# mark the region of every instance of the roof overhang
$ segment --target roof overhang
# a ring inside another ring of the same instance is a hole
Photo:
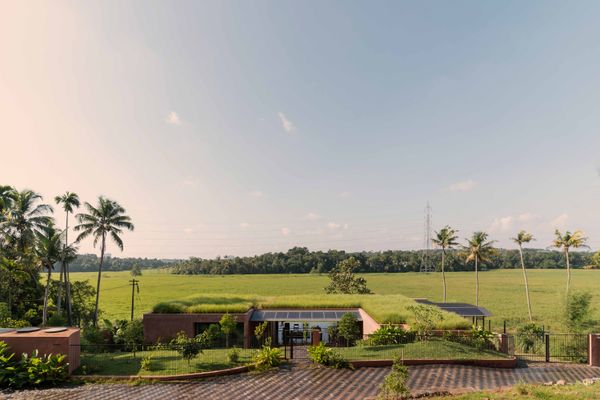
[[[261,310],[255,310],[252,314],[250,321],[257,322],[271,321],[286,322],[318,322],[335,322],[340,320],[344,314],[350,313],[354,315],[358,321],[362,321],[361,315],[357,309],[274,309],[265,309]]]

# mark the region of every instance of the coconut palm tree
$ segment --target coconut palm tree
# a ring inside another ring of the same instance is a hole
[[[32,245],[35,238],[35,233],[40,231],[51,222],[52,218],[46,214],[53,212],[51,205],[40,203],[43,199],[42,196],[30,190],[24,190],[22,191],[14,191],[11,196],[11,205],[5,212],[5,224],[10,240],[14,242],[20,252],[24,251],[26,247]]]
[[[57,307],[59,316],[62,310],[61,305],[62,294],[61,292],[63,281],[65,286],[65,299],[67,311],[68,324],[72,326],[70,278],[68,268],[68,264],[65,260],[61,260],[61,266],[59,280],[59,284],[57,292]],[[56,196],[54,199],[57,205],[62,205],[66,215],[65,218],[65,247],[68,247],[69,214],[73,214],[74,208],[80,207],[80,201],[79,197],[76,193],[68,192],[60,196]]]
[[[80,232],[77,238],[78,242],[91,235],[94,237],[94,248],[100,241],[100,258],[97,282],[95,309],[93,320],[93,325],[97,326],[99,299],[102,270],[103,267],[107,236],[109,236],[119,249],[123,250],[123,242],[119,235],[126,229],[132,231],[134,227],[129,216],[125,215],[125,209],[116,202],[112,200],[100,196],[96,208],[86,201],[84,205],[88,213],[79,213],[76,217],[79,223],[74,229]]]
[[[489,260],[489,256],[493,253],[493,244],[495,241],[488,240],[488,233],[479,231],[474,233],[470,239],[467,239],[467,246],[463,246],[468,253],[466,261],[474,261],[475,266],[476,284],[476,306],[478,306],[479,294],[479,287],[478,266],[479,262],[485,262]]]
[[[530,322],[533,322],[531,305],[528,285],[528,281],[523,255],[523,251],[522,247],[524,243],[528,243],[535,240],[532,234],[525,231],[526,230],[521,230],[516,237],[511,238],[512,241],[518,245],[520,258],[524,280],[529,319],[530,319]]]
[[[455,234],[459,231],[453,229],[449,226],[446,226],[439,231],[440,232],[435,232],[435,236],[432,240],[433,243],[438,246],[442,249],[441,266],[442,277],[443,283],[443,301],[445,304],[447,296],[446,297],[447,291],[445,275],[445,261],[446,249],[449,249],[458,244],[457,242],[458,236]]]
[[[583,232],[579,230],[572,233],[567,231],[562,235],[557,228],[555,231],[555,238],[552,243],[552,247],[558,248],[564,252],[565,256],[567,271],[567,278],[566,291],[567,295],[569,294],[571,279],[571,272],[570,265],[569,252],[570,248],[590,248],[586,245],[587,237],[583,237]]]
[[[47,319],[48,297],[52,271],[54,269],[54,265],[60,260],[61,252],[62,232],[56,229],[53,222],[51,222],[47,225],[34,233],[36,237],[34,251],[42,269],[47,271],[47,278],[44,297],[42,320],[42,325],[46,325]]]

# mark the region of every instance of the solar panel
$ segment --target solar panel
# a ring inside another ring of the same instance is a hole
[[[271,319],[275,318],[276,313],[271,311],[267,311],[269,312],[264,312],[263,318],[266,319]]]
[[[336,313],[332,311],[328,311],[324,312],[324,318],[328,318],[332,319],[331,318],[335,319],[336,317]]]
[[[288,315],[288,313],[286,312],[276,312],[276,314],[275,318],[280,319],[286,319]]]
[[[298,319],[300,314],[299,312],[288,312],[288,318],[291,319]]]
[[[323,319],[324,317],[324,313],[322,312],[314,311],[316,312],[312,312],[312,318],[315,319]]]
[[[300,318],[304,320],[311,319],[312,319],[312,313],[310,312],[300,312]]]

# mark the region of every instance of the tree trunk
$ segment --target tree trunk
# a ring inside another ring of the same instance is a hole
[[[478,258],[476,255],[475,260],[475,266],[476,284],[476,306],[478,306],[479,292],[479,288],[478,269]]]
[[[71,290],[69,272],[68,268],[68,264],[65,264],[65,278],[66,288],[65,299],[67,311],[67,314],[68,326],[73,326],[72,313],[72,309]]]
[[[61,263],[59,278],[59,283],[57,289],[57,312],[60,316],[62,312],[62,297],[63,279],[65,283],[65,289],[66,287],[66,276],[64,258]],[[68,244],[68,212],[66,212],[65,239],[65,248]]]
[[[443,283],[443,302],[446,303],[446,287],[445,268],[445,252],[443,248],[442,251],[441,268]]]
[[[101,250],[101,254],[98,273],[97,284],[97,289],[95,307],[94,315],[93,320],[93,327],[97,327],[98,314],[99,304],[99,299],[101,279],[102,270],[104,257],[105,247],[105,243],[106,235],[104,232],[102,235]]]
[[[570,288],[571,278],[570,261],[569,258],[569,253],[568,248],[565,252],[566,259],[567,273],[567,279],[566,292],[567,296],[568,296]]]
[[[46,327],[47,319],[48,298],[49,296],[49,288],[51,280],[51,273],[52,269],[51,265],[48,265],[48,271],[47,282],[45,290],[44,298],[43,313],[43,318],[42,325]]]
[[[528,311],[529,319],[531,323],[533,322],[530,298],[528,284],[528,279],[524,262],[523,254],[521,245],[519,243],[519,251],[521,263],[523,274],[525,286],[526,295]]]

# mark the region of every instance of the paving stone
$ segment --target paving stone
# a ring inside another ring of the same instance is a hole
[[[212,400],[246,399],[259,400],[330,400],[334,399],[353,400],[374,398],[383,379],[390,372],[390,368],[360,368],[354,371],[322,368],[301,362],[284,367],[279,370],[260,374],[245,374],[181,383],[162,383],[133,386],[122,384],[93,384],[43,390],[29,390],[11,393],[0,394],[0,399],[15,400],[31,399],[36,400],[112,400],[131,399],[152,400],[156,399],[179,400],[193,399]],[[452,365],[435,365],[410,367],[408,384],[413,394],[449,392],[462,392],[486,389],[490,390],[509,387],[519,382],[533,383],[556,382],[562,380],[569,382],[600,379],[600,368],[573,364],[548,364],[542,363],[514,369],[499,369]]]

